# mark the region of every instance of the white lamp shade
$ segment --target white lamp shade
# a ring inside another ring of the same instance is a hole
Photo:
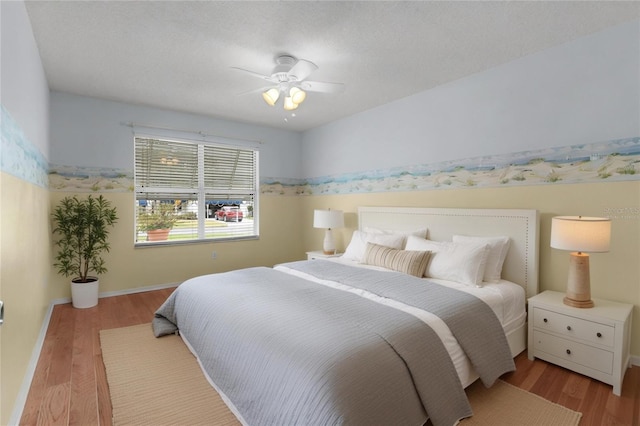
[[[581,252],[608,252],[610,247],[611,221],[609,218],[574,216],[557,216],[552,219],[550,247],[558,249]]]
[[[306,97],[306,92],[301,89],[297,87],[292,87],[289,93],[293,103],[300,105],[305,99]]]
[[[298,109],[298,104],[293,102],[292,98],[289,96],[288,96],[284,98],[284,109],[288,111],[295,110],[297,107]]]
[[[313,224],[314,228],[325,228],[323,229],[339,228],[344,226],[344,216],[343,211],[339,210],[314,210],[314,220]]]
[[[262,94],[264,101],[271,106],[274,106],[278,99],[280,94],[279,90],[275,88],[272,88],[262,93],[264,94]]]

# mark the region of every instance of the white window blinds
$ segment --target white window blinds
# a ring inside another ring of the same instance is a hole
[[[157,203],[173,204],[178,221],[174,228],[186,226],[179,221],[197,218],[199,231],[197,238],[193,238],[195,231],[190,233],[188,239],[233,238],[257,236],[256,204],[258,151],[248,148],[217,145],[206,142],[194,142],[135,137],[135,188],[137,207],[137,223],[144,213],[148,215],[155,212]],[[240,208],[244,215],[234,219],[234,228],[222,232],[209,222],[218,218],[216,212],[224,206],[234,206]],[[172,230],[172,239],[177,239],[181,232]],[[139,226],[136,235],[136,241],[141,242],[140,230]],[[191,221],[190,228],[195,230],[195,225]]]

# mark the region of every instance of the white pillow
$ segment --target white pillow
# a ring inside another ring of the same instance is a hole
[[[367,242],[395,249],[402,249],[406,238],[404,235],[390,234],[382,234],[370,233],[357,230],[353,232],[351,240],[342,257],[346,259],[362,262],[364,257]]]
[[[489,250],[489,245],[480,243],[465,243],[443,242],[421,239],[410,235],[407,240],[406,250],[430,251],[432,252],[430,261],[425,272],[425,276],[433,278],[443,279],[457,282],[469,285],[481,286]]]
[[[406,236],[413,235],[425,239],[427,238],[428,228],[422,228],[409,231],[401,231],[382,229],[370,227],[365,227],[364,231],[368,233],[393,235],[401,235],[405,237],[405,240],[403,244],[402,248],[404,248],[406,241]]]
[[[489,253],[483,279],[486,282],[498,282],[501,278],[502,268],[509,249],[510,243],[510,238],[505,236],[489,237],[479,237],[454,235],[452,239],[455,242],[475,242],[484,243],[489,245]]]

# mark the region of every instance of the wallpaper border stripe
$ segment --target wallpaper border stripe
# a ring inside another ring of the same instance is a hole
[[[291,179],[263,178],[260,192],[287,195],[319,195],[384,192],[440,190],[481,187],[527,186],[533,185],[605,182],[640,180],[640,136],[602,142],[520,152],[501,155],[486,156],[442,162],[334,175],[296,181]]]
[[[47,160],[31,141],[27,137],[22,129],[2,104],[1,113],[0,135],[1,139],[0,171],[4,172],[41,187],[47,188],[49,183],[48,174],[49,165]]]
[[[260,192],[264,194],[297,196],[410,191],[445,190],[449,189],[583,183],[632,181],[640,180],[640,136],[603,142],[464,159],[335,175],[305,179],[261,177]],[[90,192],[133,192],[133,170],[108,168],[52,165],[49,174],[49,187],[55,191]]]

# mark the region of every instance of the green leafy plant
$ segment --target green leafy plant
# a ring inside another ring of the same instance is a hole
[[[87,275],[92,271],[97,274],[101,274],[107,271],[101,254],[111,248],[108,242],[109,230],[118,220],[115,207],[111,207],[111,203],[101,195],[96,198],[90,195],[83,200],[75,196],[71,197],[65,197],[56,207],[53,213],[53,218],[55,225],[53,233],[59,235],[59,239],[55,243],[58,248],[54,265],[61,275],[74,277],[73,282],[88,282],[94,280]]]
[[[138,229],[143,232],[164,229],[172,229],[177,220],[174,210],[174,206],[171,204],[160,203],[153,207],[150,212],[141,212],[138,216]]]

